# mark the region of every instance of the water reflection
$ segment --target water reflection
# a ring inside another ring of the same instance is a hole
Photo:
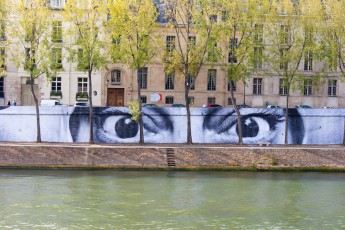
[[[117,171],[107,170],[103,171],[37,170],[1,170],[0,175],[0,229],[159,229],[307,229],[318,229],[322,228],[337,229],[345,229],[345,174],[339,173],[264,173],[242,172],[147,172]]]

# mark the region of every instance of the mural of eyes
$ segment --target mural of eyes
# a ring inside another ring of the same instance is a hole
[[[280,109],[269,110],[265,109],[241,109],[242,134],[244,143],[249,144],[266,141],[273,143],[277,142],[277,137],[280,138],[284,128],[285,121],[284,110]],[[209,136],[209,141],[217,143],[236,143],[238,140],[238,134],[237,119],[234,110],[222,109],[214,109],[205,116],[203,125],[204,135]]]
[[[94,107],[94,141],[102,143],[136,143],[139,139],[139,127],[138,123],[132,120],[127,108],[106,107],[108,108]],[[150,109],[149,113],[143,113],[143,118],[145,142],[159,143],[169,134],[173,133],[173,125],[171,120],[165,110],[161,109]],[[80,142],[79,136],[80,130],[87,130],[80,127],[81,126],[88,126],[88,111],[84,108],[80,107],[75,109],[74,116],[78,116],[78,119],[71,117],[70,128],[74,141]],[[79,127],[77,129],[73,129],[76,122]],[[83,109],[83,119],[80,115]],[[71,122],[73,125],[71,128]]]

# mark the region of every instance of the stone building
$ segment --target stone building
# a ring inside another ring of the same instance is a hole
[[[119,63],[109,64],[107,71],[97,71],[93,73],[93,106],[126,106],[129,101],[137,99],[137,83],[136,78],[139,73],[141,78],[142,103],[154,103],[161,107],[168,107],[172,104],[184,104],[184,80],[172,75],[166,77],[163,61],[148,65],[138,73],[129,69],[126,65]],[[43,77],[38,79],[35,83],[35,89],[39,99],[56,98],[66,105],[72,105],[78,100],[88,100],[79,96],[88,91],[89,84],[87,74],[76,70],[76,64],[68,62],[66,58],[61,58],[62,67],[57,76],[50,83]],[[252,74],[246,83],[236,82],[234,89],[237,104],[247,104],[253,107],[265,107],[269,104],[274,104],[285,107],[286,93],[281,87],[282,81],[277,75],[267,74],[263,70],[262,74]],[[229,90],[229,83],[224,72],[219,65],[212,65],[204,64],[190,91],[190,99],[192,106],[197,107],[207,104],[217,104],[227,107],[231,106]],[[340,81],[337,70],[329,73],[336,80],[329,80],[317,90],[307,83],[303,87],[303,91],[297,90],[291,94],[289,107],[293,107],[298,104],[306,104],[316,108],[328,106],[337,107],[345,107],[345,83]],[[7,76],[0,79],[0,105],[6,105],[8,101],[16,100],[18,105],[34,105],[25,71],[19,68],[7,57],[6,64],[0,67],[7,71]],[[9,40],[5,30],[0,35],[0,56],[4,53],[11,54],[11,44],[5,48],[5,43]],[[55,10],[63,7],[63,0],[50,0],[50,6],[54,15],[60,12]],[[62,31],[65,23],[58,17],[52,29],[62,36]],[[162,35],[163,42],[168,42],[170,36],[174,36],[171,31]],[[69,41],[61,37],[57,42],[69,47]],[[313,68],[307,68],[305,71],[308,76],[313,74]],[[160,17],[161,26],[164,31],[164,19]],[[301,63],[300,67],[302,71],[306,63]],[[62,50],[62,55],[67,51]]]

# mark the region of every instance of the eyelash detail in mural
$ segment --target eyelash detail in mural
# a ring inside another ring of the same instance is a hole
[[[106,108],[105,110],[101,111],[99,115],[98,114],[99,119],[95,119],[95,141],[103,143],[125,143],[134,142],[139,139],[139,127],[137,123],[131,119],[131,115],[127,112],[119,110],[115,108]],[[143,115],[144,131],[147,141],[154,142],[156,138],[154,137],[160,135],[162,131],[173,132],[173,125],[168,115],[165,111],[160,109],[161,110],[156,110],[150,111],[150,115],[144,113]],[[156,139],[159,141],[159,138]]]
[[[273,142],[276,136],[280,134],[278,128],[284,123],[285,119],[283,110],[248,109],[243,112],[241,117],[243,141],[247,144],[251,144],[264,141]],[[238,141],[237,122],[237,118],[233,109],[224,113],[224,109],[213,109],[206,116],[203,125],[204,135],[210,136],[209,141],[219,143],[223,142],[230,143],[234,143]]]

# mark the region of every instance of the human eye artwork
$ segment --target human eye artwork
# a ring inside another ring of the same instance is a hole
[[[252,144],[260,142],[282,143],[284,136],[285,115],[284,110],[280,109],[269,110],[263,109],[240,109],[241,115],[241,122],[243,142],[246,144]],[[205,116],[203,123],[203,128],[204,141],[208,143],[238,143],[238,126],[236,112],[232,109],[211,109]]]
[[[106,107],[104,108],[96,108],[93,125],[94,127],[94,141],[101,143],[135,143],[139,141],[139,124],[131,118],[131,115],[126,108]],[[171,138],[174,128],[170,116],[162,109],[151,109],[150,114],[143,113],[143,122],[145,142],[152,143],[164,141],[168,142],[167,138]],[[88,135],[87,136],[88,122],[88,116],[86,108],[78,108],[76,109],[80,111],[75,111],[71,118],[70,124],[73,140],[77,142],[81,141],[82,139],[87,141]],[[84,110],[84,114],[81,112]]]

